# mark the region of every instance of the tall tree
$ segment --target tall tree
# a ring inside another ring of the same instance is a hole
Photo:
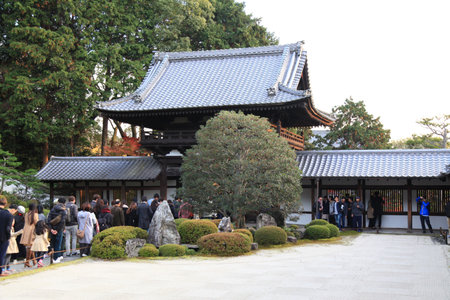
[[[424,118],[418,122],[418,123],[422,125],[431,131],[431,136],[436,136],[441,139],[440,148],[446,148],[449,140],[450,117],[450,113],[446,115],[439,116],[435,116],[431,118]]]
[[[92,120],[91,116],[93,103],[86,98],[87,89],[91,74],[86,61],[87,51],[81,36],[83,8],[80,1],[3,1],[2,5],[9,8],[10,14],[2,17],[9,30],[6,34],[7,38],[2,51],[6,52],[4,60],[8,70],[4,72],[4,82],[0,87],[3,98],[1,118],[4,122],[4,135],[10,137],[8,141],[14,143],[15,137],[20,140],[24,138],[31,144],[39,145],[42,150],[42,162],[45,163],[48,159],[50,140],[69,139],[82,133],[86,127],[91,125]]]
[[[237,113],[223,111],[209,121],[196,133],[197,145],[188,150],[183,160],[182,170],[183,193],[185,198],[191,198],[195,207],[201,211],[219,211],[225,215],[231,214],[242,227],[245,214],[255,210],[269,210],[275,207],[282,207],[285,213],[291,211],[299,201],[301,192],[301,173],[296,162],[296,155],[284,139],[271,130],[270,123],[265,119],[252,115],[245,115],[241,112]]]
[[[441,148],[442,144],[442,140],[440,138],[431,136],[431,134],[425,135],[417,135],[413,134],[412,137],[405,139],[393,141],[391,143],[393,148],[396,149],[434,149]]]
[[[332,112],[335,116],[336,120],[330,128],[330,132],[323,138],[317,136],[316,145],[326,145],[324,149],[384,149],[389,148],[390,130],[384,129],[379,117],[375,118],[367,112],[364,102],[362,101],[356,102],[351,98],[345,100],[343,105],[333,108]]]

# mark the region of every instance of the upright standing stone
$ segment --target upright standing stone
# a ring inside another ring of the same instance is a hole
[[[256,224],[256,228],[258,229],[265,226],[277,226],[277,224],[274,218],[271,216],[265,213],[262,213],[257,216]]]
[[[230,217],[223,217],[218,226],[218,231],[221,232],[232,232],[231,223]]]
[[[177,230],[175,222],[169,206],[167,201],[163,201],[158,207],[158,208],[154,214],[149,228],[149,233],[148,242],[158,247],[165,244],[180,244],[180,236]]]

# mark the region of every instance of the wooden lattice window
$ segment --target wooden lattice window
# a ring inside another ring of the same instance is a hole
[[[356,190],[352,189],[326,189],[326,195],[325,194],[322,196],[327,196],[329,195],[333,196],[333,199],[335,196],[339,196],[339,198],[348,196],[353,198],[353,200],[355,199],[356,195]]]
[[[402,212],[404,211],[403,206],[403,190],[401,189],[378,189],[376,190],[370,190],[370,194],[371,196],[377,191],[378,191],[380,195],[384,200],[383,211],[386,212]]]
[[[445,213],[445,206],[448,201],[450,201],[450,189],[423,189],[421,190],[417,190],[417,195],[420,196],[424,197],[430,201],[430,213],[439,214]],[[417,211],[420,211],[420,207],[418,203],[417,206]],[[414,198],[413,201],[415,200]]]

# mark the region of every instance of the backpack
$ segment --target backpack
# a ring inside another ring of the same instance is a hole
[[[110,226],[107,221],[106,214],[105,216],[99,217],[98,221],[99,227],[99,231],[102,231],[106,229],[110,228]]]

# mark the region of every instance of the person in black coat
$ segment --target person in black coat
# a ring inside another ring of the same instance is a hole
[[[14,216],[14,232],[18,232],[24,228],[25,223],[25,219],[24,217],[25,213],[25,209],[23,206],[19,206],[17,212]],[[15,260],[26,257],[26,249],[24,245],[18,242],[18,246],[19,252],[12,255],[11,259]],[[22,234],[21,234],[16,237],[17,242],[21,240]]]
[[[129,204],[131,205],[126,209],[125,214],[125,225],[130,226],[138,227],[138,223],[137,208],[138,207],[137,202],[133,201]]]
[[[142,197],[142,201],[138,206],[137,211],[138,223],[138,227],[139,227],[145,230],[148,230],[153,214],[153,212],[147,202],[147,197],[143,196],[145,197]]]
[[[54,256],[53,254],[54,263],[59,263],[63,259],[63,255],[60,251],[62,250],[62,246],[63,236],[65,229],[65,221],[67,213],[65,208],[66,198],[59,198],[57,204],[51,210],[47,218],[48,224],[50,228],[51,238],[51,247],[55,252]]]
[[[375,228],[376,225],[377,220],[378,222],[378,229],[381,228],[381,222],[383,211],[383,207],[384,201],[382,197],[380,195],[378,191],[377,190],[371,198],[371,205],[373,209],[374,219],[373,224]]]
[[[9,244],[9,240],[11,236],[11,231],[13,219],[13,215],[4,207],[7,205],[7,201],[6,196],[0,195],[0,264],[2,267],[5,263],[6,252]],[[6,273],[2,273],[2,268],[0,268],[0,276],[9,275]]]

